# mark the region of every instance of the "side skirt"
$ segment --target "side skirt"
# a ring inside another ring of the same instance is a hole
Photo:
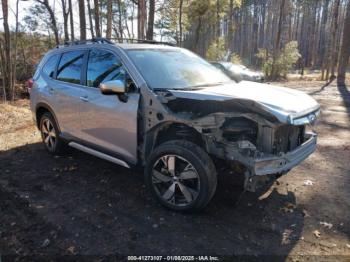
[[[79,144],[75,142],[70,142],[68,145],[72,147],[82,151],[89,154],[93,155],[100,158],[114,163],[125,167],[128,168],[130,168],[130,166],[124,161],[106,154],[90,148],[83,145]]]

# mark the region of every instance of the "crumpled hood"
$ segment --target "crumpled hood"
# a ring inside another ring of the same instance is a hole
[[[199,100],[208,100],[225,101],[235,99],[251,100],[261,105],[264,109],[273,114],[282,122],[288,122],[292,118],[297,118],[317,110],[320,108],[319,104],[310,96],[303,92],[287,88],[264,84],[246,81],[243,81],[239,83],[234,83],[216,86],[206,87],[202,89],[186,91],[182,90],[170,90],[175,97]]]

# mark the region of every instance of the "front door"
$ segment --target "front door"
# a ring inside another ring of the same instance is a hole
[[[85,93],[84,91],[85,100],[80,102],[81,135],[84,140],[97,146],[117,154],[129,162],[133,163],[137,163],[137,114],[139,102],[139,94],[135,88],[131,88],[128,94],[128,98],[126,102],[121,101],[117,95],[103,95],[99,89],[99,84],[111,80],[121,80],[126,81],[129,85],[133,85],[118,57],[109,51],[98,49],[92,49],[89,53],[87,68]]]

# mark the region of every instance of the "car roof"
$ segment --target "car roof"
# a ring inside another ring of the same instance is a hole
[[[174,47],[169,45],[155,44],[134,43],[133,43],[115,43],[115,45],[123,49],[129,50],[132,49],[178,49],[178,47]]]
[[[94,48],[99,46],[102,47],[106,46],[111,47],[116,46],[122,49],[171,49],[177,47],[172,43],[164,42],[160,42],[152,40],[136,39],[118,39],[96,38],[84,40],[78,40],[70,42],[66,42],[62,45],[59,45],[55,48],[61,50],[73,49],[77,49],[84,48],[93,46]]]
[[[158,49],[169,50],[177,50],[182,48],[166,44],[162,44],[128,43],[108,43],[88,42],[86,43],[71,44],[65,45],[60,45],[48,51],[46,54],[47,57],[50,57],[51,55],[58,54],[69,51],[82,50],[86,49],[87,48],[102,48],[106,47],[110,49],[111,48],[119,48],[125,50],[142,50],[155,49],[160,50]]]

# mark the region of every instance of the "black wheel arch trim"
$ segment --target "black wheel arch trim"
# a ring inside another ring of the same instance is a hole
[[[51,106],[50,107],[47,103],[41,102],[36,105],[35,116],[38,129],[40,124],[39,120],[40,121],[41,120],[37,119],[37,114],[39,109],[42,108],[46,109],[49,113],[50,112],[54,119],[59,130],[60,133],[61,131],[59,124],[59,123],[55,114],[54,111]]]
[[[154,149],[155,148],[159,133],[164,129],[168,128],[173,125],[185,126],[194,132],[197,132],[199,136],[200,135],[201,135],[197,130],[187,123],[185,122],[167,120],[169,121],[165,121],[161,122],[154,126],[145,133],[145,137],[143,143],[142,151],[142,155],[140,158],[142,165],[145,165],[147,161],[148,157]]]

